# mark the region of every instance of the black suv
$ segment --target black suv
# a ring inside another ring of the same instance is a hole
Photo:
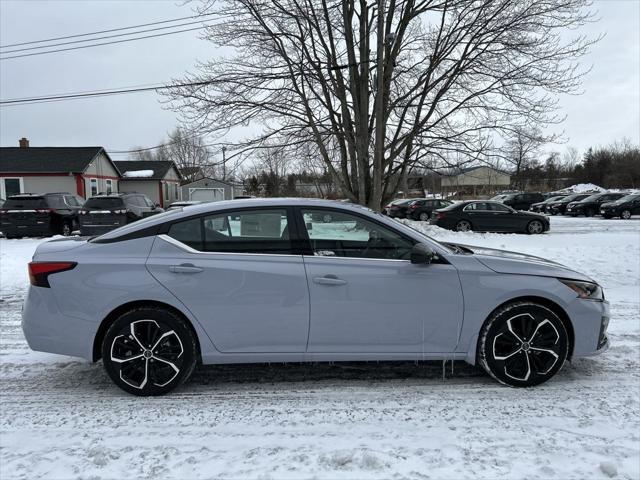
[[[446,207],[452,204],[453,202],[447,200],[435,199],[419,199],[408,205],[406,212],[406,217],[415,220],[428,221],[435,210]]]
[[[541,202],[544,200],[544,196],[540,193],[518,193],[514,194],[510,194],[505,197],[501,200],[502,203],[516,210],[529,210],[532,204]]]
[[[10,196],[4,203],[0,212],[0,229],[7,238],[17,238],[25,236],[48,236],[58,234],[69,236],[78,224],[78,216],[83,200],[69,193],[63,192],[59,193],[33,194],[27,193]]]
[[[615,216],[618,216],[623,219],[629,219],[633,215],[640,214],[640,194],[636,193],[637,194],[630,194],[615,201],[601,204],[600,209],[600,213],[604,218],[609,219]]]
[[[150,200],[146,195],[138,193],[114,193],[110,194],[98,195],[88,199],[80,213],[80,235],[85,236],[100,235],[116,228],[148,216],[163,212],[164,210]]]
[[[574,201],[568,204],[565,210],[565,215],[575,216],[584,215],[590,217],[599,213],[601,204],[614,201],[624,197],[627,193],[599,193],[587,197],[579,201]]]

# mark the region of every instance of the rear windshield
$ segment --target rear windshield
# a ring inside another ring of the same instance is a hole
[[[640,194],[630,194],[616,200],[615,199],[615,203],[624,203],[630,201],[637,200],[635,199],[640,199]]]
[[[3,206],[4,209],[27,209],[46,208],[47,206],[44,197],[14,197],[6,200]]]
[[[95,197],[87,200],[84,205],[85,208],[102,209],[107,209],[118,208],[123,206],[123,202],[122,198],[106,197]]]

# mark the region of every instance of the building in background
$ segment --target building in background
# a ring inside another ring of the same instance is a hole
[[[458,197],[467,196],[483,196],[492,195],[499,191],[505,190],[510,186],[511,178],[509,174],[488,166],[476,166],[472,167],[455,169],[447,175],[443,175],[441,179],[441,189],[443,195],[450,195],[455,193]]]
[[[120,175],[114,164],[103,147],[30,147],[27,138],[21,138],[18,147],[0,147],[0,197],[5,198],[15,194],[28,193],[67,192],[86,198],[99,193],[118,191]]]
[[[242,194],[242,186],[228,182],[207,177],[205,177],[194,181],[186,183],[181,186],[183,200],[198,201],[208,202],[213,201],[230,200],[237,196]]]
[[[178,169],[173,161],[116,161],[115,164],[121,175],[120,192],[131,192],[142,193],[149,197],[153,202],[164,208],[173,202],[182,200],[180,185],[182,177]]]

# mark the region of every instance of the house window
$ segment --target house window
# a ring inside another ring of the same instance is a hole
[[[165,199],[166,200],[168,201],[170,198],[170,194],[169,189],[170,185],[165,183],[164,185]]]
[[[113,182],[111,179],[107,179],[106,182],[106,193],[109,194],[113,193]]]
[[[0,196],[5,199],[12,195],[23,193],[24,189],[23,180],[21,177],[7,177],[2,179],[1,189]]]
[[[91,196],[94,196],[98,194],[99,193],[98,188],[98,180],[95,178],[91,178],[90,181],[90,188]]]
[[[174,195],[174,199],[177,200],[179,199],[178,188],[178,184],[173,183]]]

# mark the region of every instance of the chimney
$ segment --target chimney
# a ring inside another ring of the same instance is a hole
[[[25,149],[29,147],[29,140],[26,138],[24,137],[19,140],[19,146],[21,149]]]

